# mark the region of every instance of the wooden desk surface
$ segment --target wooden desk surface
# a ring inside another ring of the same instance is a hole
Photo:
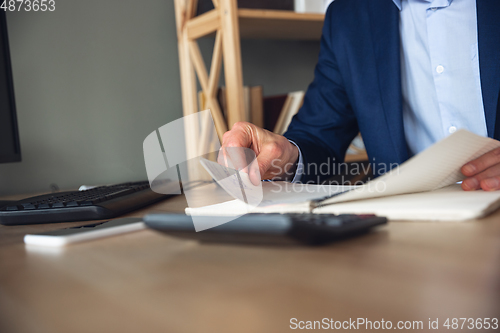
[[[500,318],[500,211],[485,219],[461,223],[394,222],[362,237],[317,248],[297,247],[268,247],[205,245],[164,236],[148,230],[71,246],[61,251],[28,248],[21,242],[24,234],[88,223],[89,222],[8,227],[0,226],[0,332],[290,332],[290,318],[307,321],[328,318],[339,320],[366,318],[371,321],[390,320],[394,326],[400,321],[422,321],[427,332],[429,318],[438,319],[441,326],[447,318]],[[150,211],[183,211],[186,203],[183,197],[177,197],[131,215],[139,216]]]

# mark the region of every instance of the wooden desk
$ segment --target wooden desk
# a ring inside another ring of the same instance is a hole
[[[429,319],[439,318],[441,324],[448,318],[471,318],[500,317],[500,211],[485,219],[463,223],[394,222],[372,233],[352,240],[316,248],[297,247],[293,248],[209,245],[167,237],[148,230],[121,236],[74,245],[62,251],[43,251],[26,248],[22,242],[23,234],[87,223],[77,223],[8,227],[0,226],[0,332],[290,332],[290,319],[307,320],[366,318],[372,321],[391,320],[394,326],[399,321],[423,321],[426,332]],[[177,197],[131,215],[139,216],[148,211],[183,211],[186,204],[182,197]]]

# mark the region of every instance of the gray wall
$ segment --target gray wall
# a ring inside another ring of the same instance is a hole
[[[82,184],[100,184],[147,179],[142,154],[142,141],[150,132],[182,115],[181,97],[173,2],[169,0],[127,1],[119,0],[56,1],[56,12],[13,12],[7,14],[23,162],[0,165],[0,195],[49,191],[52,183],[63,189],[75,188]],[[302,42],[247,40],[242,43],[245,85],[263,85],[265,96],[305,89],[312,79],[314,67],[319,49],[319,42]],[[201,40],[201,47],[208,60],[213,40]]]

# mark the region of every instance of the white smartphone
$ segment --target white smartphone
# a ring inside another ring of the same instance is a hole
[[[97,239],[141,230],[146,228],[141,218],[121,218],[109,221],[101,222],[75,227],[46,232],[38,234],[28,234],[24,236],[24,244],[53,247],[62,247],[74,243]]]

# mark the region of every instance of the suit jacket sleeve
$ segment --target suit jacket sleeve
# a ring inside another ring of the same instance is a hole
[[[348,98],[339,66],[348,66],[348,64],[338,63],[336,59],[341,43],[331,43],[342,27],[336,25],[335,10],[337,2],[333,2],[326,14],[321,41],[319,58],[315,70],[314,79],[307,90],[302,108],[294,117],[285,135],[290,140],[294,141],[300,148],[303,154],[304,168],[301,181],[318,183],[334,175],[335,165],[342,162],[349,144],[358,132],[357,121]]]

